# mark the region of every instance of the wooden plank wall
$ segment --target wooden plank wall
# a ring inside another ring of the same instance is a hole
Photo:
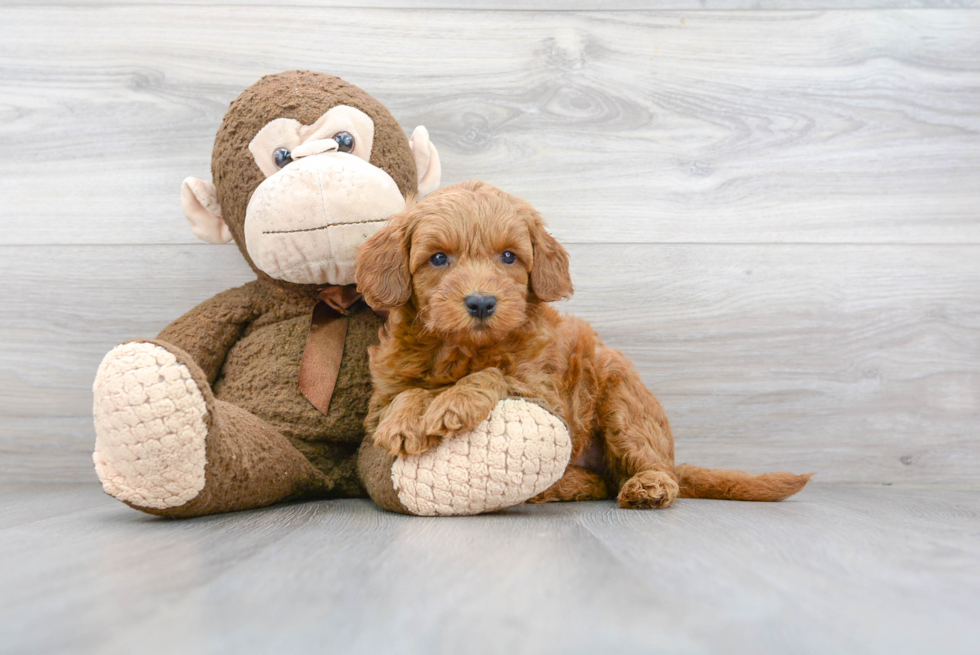
[[[479,177],[533,202],[570,250],[578,293],[566,308],[592,321],[608,342],[628,352],[665,405],[676,429],[678,459],[711,466],[819,471],[824,482],[975,484],[980,472],[980,17],[978,2],[782,0],[677,0],[656,5],[636,1],[551,3],[486,0],[471,6],[458,0],[378,0],[358,9],[335,2],[76,2],[6,2],[0,9],[0,324],[0,476],[7,480],[92,481],[91,381],[102,354],[124,338],[150,335],[199,301],[251,277],[234,248],[196,243],[179,210],[179,184],[186,175],[208,178],[211,141],[229,101],[263,74],[298,67],[339,74],[382,99],[407,129],[425,123],[442,152],[446,184]]]

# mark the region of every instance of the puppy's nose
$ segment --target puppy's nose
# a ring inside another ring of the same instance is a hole
[[[480,294],[471,294],[465,298],[465,304],[470,314],[482,320],[490,317],[493,313],[496,307],[497,299],[493,296],[488,296]]]

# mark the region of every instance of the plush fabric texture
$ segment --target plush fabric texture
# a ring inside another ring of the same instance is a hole
[[[261,316],[228,351],[221,374],[213,385],[216,398],[235,404],[265,420],[301,447],[317,442],[342,442],[357,448],[364,434],[363,422],[367,409],[366,399],[370,393],[367,347],[376,342],[382,321],[362,301],[350,307],[343,355],[332,396],[326,415],[316,409],[302,393],[298,383],[304,350],[311,326],[312,306],[276,322],[265,322]]]
[[[386,510],[404,514],[411,514],[410,510],[399,500],[398,493],[394,488],[391,471],[397,458],[375,446],[370,438],[363,441],[359,449],[357,464],[358,475],[368,493],[374,502]]]
[[[294,497],[329,494],[336,485],[330,478],[314,468],[290,443],[265,422],[231,404],[215,399],[206,383],[205,376],[185,352],[169,344],[151,340],[124,343],[106,355],[96,383],[95,412],[97,433],[96,466],[106,492],[138,510],[153,514],[179,518],[258,507]],[[114,431],[106,431],[99,418],[106,417],[124,427],[121,438],[113,440]],[[153,405],[139,402],[144,393],[148,397],[159,396],[157,413],[149,411]],[[115,397],[98,386],[108,384],[129,392]],[[176,410],[167,414],[171,402]]]
[[[104,359],[98,371],[93,390],[96,400],[93,411],[98,436],[93,457],[97,471],[107,493],[136,506],[159,509],[180,506],[194,498],[205,486],[205,440],[210,424],[210,415],[203,395],[190,370],[178,362],[174,354],[156,345],[136,342],[118,345]]]
[[[221,217],[221,210],[217,203],[216,191],[213,184],[189,176],[182,182],[181,197],[181,206],[195,236],[209,243],[216,244],[222,244],[231,241],[233,237],[226,223]]]
[[[392,179],[375,167],[356,157],[338,158],[313,156],[296,161],[262,183],[253,193],[247,212],[245,235],[249,257],[261,270],[281,280],[304,284],[353,284],[357,249],[368,237],[381,228],[386,218],[404,209],[407,203]]]
[[[328,412],[324,414],[315,408],[302,393],[298,383],[303,354],[310,329],[312,310],[319,298],[258,280],[218,295],[195,308],[163,330],[157,340],[186,351],[194,362],[199,362],[204,376],[212,384],[215,398],[240,408],[268,425],[286,440],[326,478],[323,489],[331,495],[362,496],[366,493],[357,478],[356,465],[357,448],[364,436],[363,423],[370,393],[367,348],[377,342],[382,320],[361,301],[350,307],[343,355]]]
[[[509,398],[499,402],[486,420],[471,432],[451,438],[424,453],[397,458],[391,468],[392,487],[397,492],[398,500],[411,513],[419,515],[468,515],[494,511],[517,504],[544,491],[561,478],[569,462],[571,443],[568,431],[559,419],[539,406],[521,399]]]
[[[275,279],[257,269],[249,257],[244,236],[244,222],[250,197],[265,177],[247,147],[258,131],[278,117],[311,124],[332,107],[343,105],[364,111],[376,126],[369,161],[387,173],[398,188],[398,208],[415,201],[417,172],[408,138],[387,110],[367,93],[337,78],[307,71],[292,71],[263,78],[233,102],[215,138],[212,165],[218,207],[207,183],[184,183],[184,200],[193,206],[192,224],[213,240],[224,240],[224,232],[206,224],[221,214],[241,253],[256,272],[257,280],[211,297],[170,324],[154,339],[124,344],[107,355],[95,382],[96,469],[107,493],[144,512],[172,517],[187,517],[259,507],[286,500],[373,495],[393,494],[390,459],[372,448],[360,450],[366,484],[379,486],[379,491],[365,490],[358,476],[358,457],[371,390],[367,349],[378,342],[382,320],[361,300],[350,307],[336,382],[328,406],[319,410],[299,390],[301,363],[322,284],[297,284]],[[349,240],[365,240],[370,233],[350,226]],[[360,210],[355,197],[348,213],[355,218]],[[397,511],[408,511],[396,498],[389,504]]]
[[[374,121],[375,131],[370,163],[385,171],[395,182],[404,197],[417,197],[417,172],[406,134],[385,106],[359,88],[339,78],[310,71],[297,70],[267,76],[245,91],[232,103],[217,133],[212,158],[212,174],[222,212],[240,250],[260,279],[272,280],[254,265],[246,250],[242,232],[246,210],[252,193],[265,178],[248,149],[250,141],[273,117],[290,118],[310,126],[333,106],[346,105],[361,109]]]
[[[273,154],[278,148],[284,147],[289,150],[293,160],[319,153],[339,150],[339,144],[331,136],[341,131],[349,132],[354,139],[353,148],[348,153],[369,161],[373,147],[375,125],[373,120],[361,110],[344,105],[338,105],[329,110],[312,125],[306,125],[293,119],[275,118],[259,131],[249,144],[249,150],[257,164],[266,176],[272,176],[280,171]]]

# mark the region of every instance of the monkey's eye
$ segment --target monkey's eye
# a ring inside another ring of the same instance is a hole
[[[501,261],[505,264],[512,264],[516,262],[517,256],[513,252],[509,251],[504,251],[501,256]]]
[[[333,138],[338,144],[338,151],[348,153],[353,151],[354,147],[354,137],[347,131],[336,134]]]
[[[441,252],[435,254],[430,257],[429,262],[435,267],[443,267],[449,265],[449,260],[447,255]]]
[[[291,156],[291,152],[285,147],[280,147],[274,151],[273,155],[276,166],[281,169],[293,161]]]

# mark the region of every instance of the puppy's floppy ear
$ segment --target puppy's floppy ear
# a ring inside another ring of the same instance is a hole
[[[358,251],[355,279],[358,291],[362,294],[368,305],[375,309],[386,309],[398,307],[408,302],[412,291],[408,249],[407,212],[389,218],[388,223],[365,242]]]
[[[569,270],[569,259],[567,251],[545,229],[543,220],[537,212],[528,206],[528,225],[532,246],[533,263],[529,273],[532,291],[541,301],[552,302],[568,298],[573,294],[573,288]]]

